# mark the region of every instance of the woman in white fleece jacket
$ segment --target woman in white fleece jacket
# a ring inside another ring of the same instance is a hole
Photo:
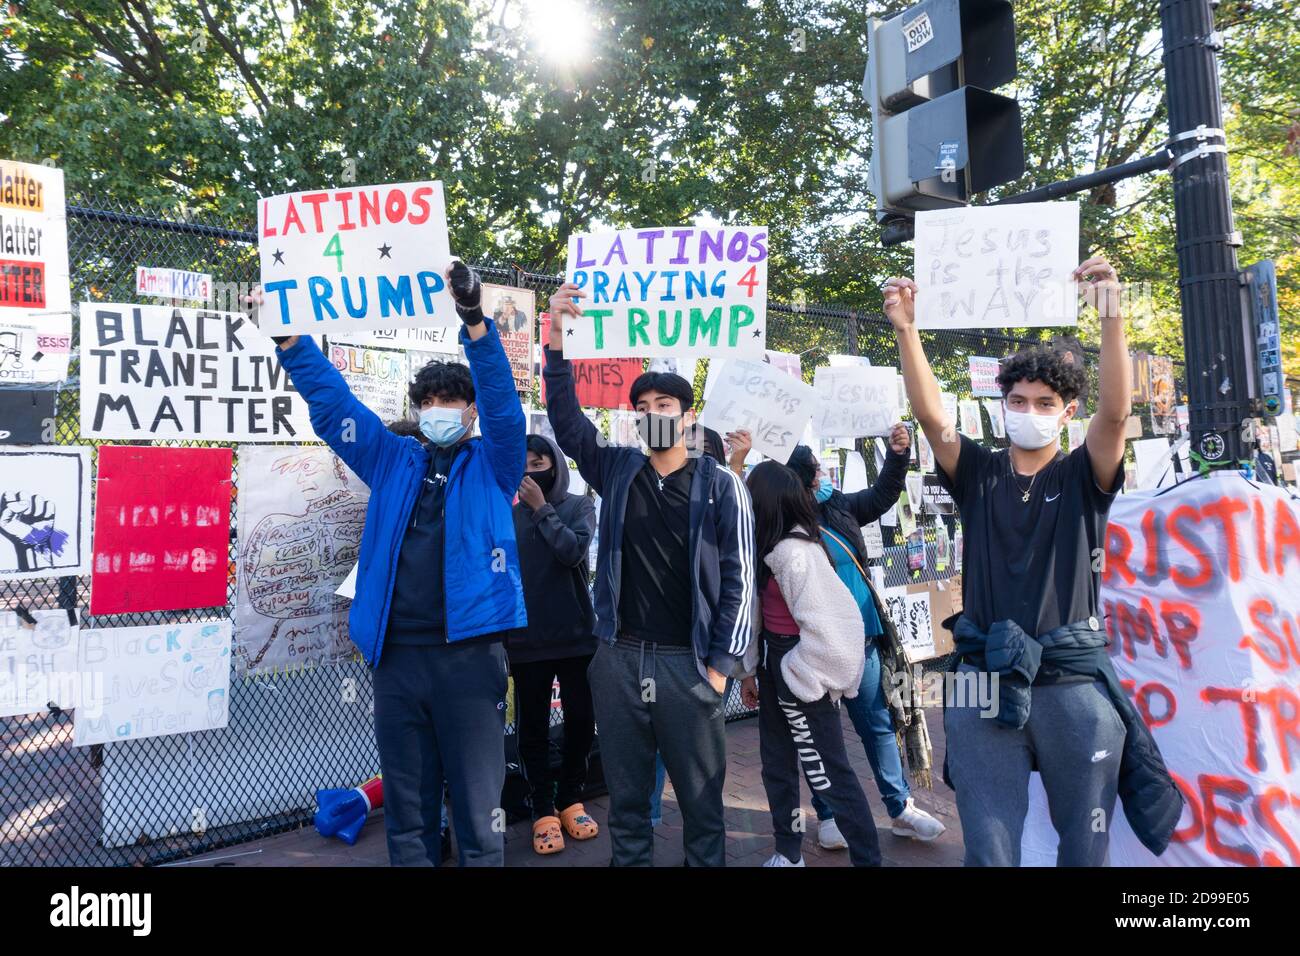
[[[831,808],[848,845],[854,866],[880,866],[878,837],[862,786],[847,758],[838,699],[856,694],[863,672],[864,623],[856,601],[838,576],[822,541],[810,499],[794,471],[774,461],[765,461],[754,468],[747,481],[754,511],[756,552],[760,556],[759,595],[763,631],[745,658],[742,693],[747,704],[759,706],[762,777],[772,815],[777,851],[765,866],[803,866],[799,773]]]

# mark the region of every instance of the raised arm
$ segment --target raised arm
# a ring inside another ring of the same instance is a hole
[[[899,422],[892,430],[889,438],[888,451],[877,479],[870,487],[859,492],[844,495],[845,502],[860,526],[878,519],[896,503],[905,486],[911,439],[906,427]]]
[[[1085,442],[1095,479],[1099,488],[1108,492],[1114,488],[1124,455],[1126,422],[1131,412],[1131,369],[1120,306],[1121,286],[1115,269],[1102,257],[1092,257],[1079,264],[1073,276],[1081,282],[1085,300],[1098,310],[1101,328],[1101,345],[1099,365],[1099,387],[1096,410],[1089,424]]]
[[[955,477],[961,446],[957,430],[944,413],[940,388],[924,352],[915,322],[915,296],[918,288],[913,280],[906,278],[890,278],[883,287],[885,313],[895,330],[900,356],[900,365],[908,398],[912,411],[934,451],[936,462],[950,478]]]
[[[608,447],[593,423],[583,414],[576,395],[571,362],[562,356],[564,316],[579,317],[583,312],[573,297],[585,298],[586,294],[573,283],[567,281],[557,289],[550,301],[551,330],[547,346],[544,350],[547,416],[561,450],[577,463],[579,472],[598,494],[604,496],[607,474],[620,449]]]

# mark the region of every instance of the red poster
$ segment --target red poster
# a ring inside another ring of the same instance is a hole
[[[581,359],[572,361],[576,392],[580,406],[606,408],[629,407],[629,390],[632,383],[644,370],[644,359],[634,357],[604,359]],[[544,343],[549,342],[550,316],[543,312],[541,316],[541,336]],[[546,401],[544,377],[540,399],[544,406]]]
[[[178,448],[131,446],[100,446],[96,490],[91,606],[92,615],[225,606],[227,602],[227,577],[229,557],[232,450],[228,448]]]

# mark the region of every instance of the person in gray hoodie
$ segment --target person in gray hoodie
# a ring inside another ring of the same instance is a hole
[[[596,520],[593,499],[569,493],[569,468],[565,457],[553,440],[531,433],[527,438],[526,472],[513,513],[529,625],[506,636],[506,647],[515,689],[517,739],[521,765],[529,790],[535,852],[545,855],[563,850],[565,833],[578,841],[593,838],[599,829],[580,803],[594,731],[594,713],[586,671],[596,649],[595,618],[588,586],[588,551]],[[565,726],[562,765],[558,780],[552,775],[549,757],[549,733],[553,682],[559,678]]]

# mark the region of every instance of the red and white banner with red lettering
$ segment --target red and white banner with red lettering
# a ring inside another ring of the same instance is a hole
[[[1187,481],[1171,489],[1119,496],[1110,513],[1101,595],[1115,666],[1127,693],[1149,726],[1187,803],[1169,849],[1157,859],[1136,840],[1117,802],[1111,822],[1110,863],[1119,866],[1300,866],[1300,501],[1279,488],[1257,485],[1236,474]],[[1021,860],[1026,865],[1053,864],[1058,839],[1048,817],[1044,793],[1035,774]]]

